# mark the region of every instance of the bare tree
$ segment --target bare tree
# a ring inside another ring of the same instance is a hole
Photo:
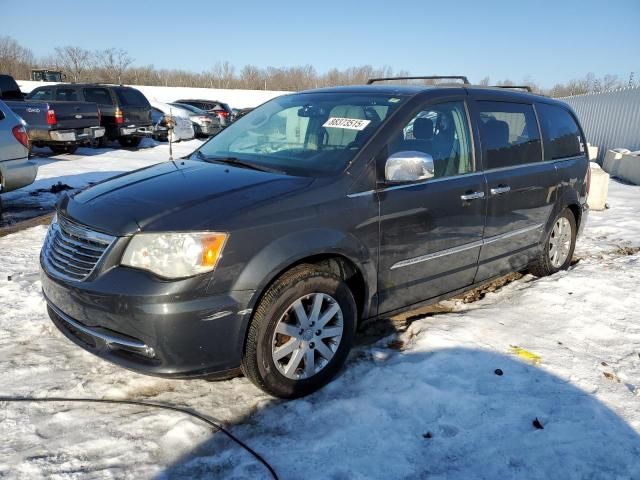
[[[70,46],[64,47],[56,47],[55,49],[59,63],[75,82],[82,81],[84,72],[91,67],[90,63],[91,53],[87,50],[80,47]]]
[[[122,84],[124,75],[129,67],[133,62],[133,60],[124,49],[109,48],[107,49],[95,52],[94,56],[96,65],[107,82],[112,83]]]
[[[34,63],[34,57],[32,51],[23,47],[10,37],[6,36],[0,36],[0,72],[4,73],[8,73],[19,79],[26,79],[30,78],[30,70]]]

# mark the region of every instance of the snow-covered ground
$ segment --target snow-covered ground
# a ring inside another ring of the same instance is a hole
[[[165,380],[134,374],[96,358],[65,339],[47,318],[38,280],[38,253],[46,227],[35,227],[0,239],[0,395],[66,396],[148,400],[187,406],[221,422],[269,460],[282,479],[446,478],[451,479],[640,479],[640,266],[640,254],[618,247],[640,246],[640,188],[611,181],[608,211],[593,212],[576,254],[581,260],[569,271],[539,280],[527,275],[476,302],[447,301],[447,312],[416,320],[402,333],[356,349],[341,376],[321,391],[301,400],[285,402],[267,397],[243,378],[221,382]],[[132,406],[60,404],[0,404],[0,478],[108,479],[113,478],[269,478],[266,470],[244,451],[190,416]],[[167,158],[162,145],[137,152],[108,151],[86,158],[43,160],[37,183],[47,188],[53,179],[79,187],[113,173],[143,166]],[[196,143],[180,145],[187,153]],[[534,428],[536,418],[544,428]]]
[[[50,211],[64,191],[56,188],[58,183],[76,189],[81,188],[121,173],[169,160],[169,145],[149,139],[144,139],[138,150],[117,149],[117,143],[112,143],[113,148],[79,148],[75,154],[52,155],[48,148],[35,148],[33,160],[38,166],[38,174],[34,183],[26,187],[2,195],[3,210],[0,225],[10,224],[22,219],[38,215],[39,211]],[[202,144],[202,140],[193,139],[172,144],[173,158],[178,158],[189,154]]]
[[[168,102],[173,102],[179,99],[205,99],[221,101],[227,103],[233,108],[249,108],[255,107],[275,97],[292,92],[284,91],[262,90],[230,89],[180,87],[147,86],[141,85],[129,85],[139,90],[151,101]],[[25,80],[16,80],[22,92],[27,94],[36,87],[52,84],[58,84],[55,82],[40,82]]]

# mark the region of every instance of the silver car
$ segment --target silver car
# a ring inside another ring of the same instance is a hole
[[[0,192],[7,192],[32,184],[37,174],[37,164],[28,160],[29,148],[29,143],[26,125],[21,118],[11,111],[5,103],[0,100]]]

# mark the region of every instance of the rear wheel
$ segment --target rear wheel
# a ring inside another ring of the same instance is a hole
[[[575,247],[576,237],[577,232],[575,216],[571,210],[566,207],[555,220],[552,228],[538,255],[538,258],[530,266],[529,271],[539,277],[550,275],[559,271],[566,269],[570,266]]]
[[[72,154],[77,150],[78,146],[76,145],[50,145],[49,147],[52,151],[53,153],[58,154]]]
[[[142,138],[140,137],[121,137],[117,139],[121,146],[129,148],[135,148],[139,146],[141,142]]]
[[[328,272],[321,271],[310,265],[302,265],[286,273],[271,286],[260,301],[250,325],[242,361],[242,370],[251,381],[269,394],[283,398],[295,398],[309,394],[322,387],[332,379],[344,364],[352,344],[355,333],[357,311],[352,293],[342,279]]]

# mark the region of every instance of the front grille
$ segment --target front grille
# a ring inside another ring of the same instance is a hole
[[[50,225],[42,250],[42,258],[48,272],[55,276],[74,281],[83,281],[90,275],[106,251],[116,238],[97,232],[58,216],[58,221]]]

